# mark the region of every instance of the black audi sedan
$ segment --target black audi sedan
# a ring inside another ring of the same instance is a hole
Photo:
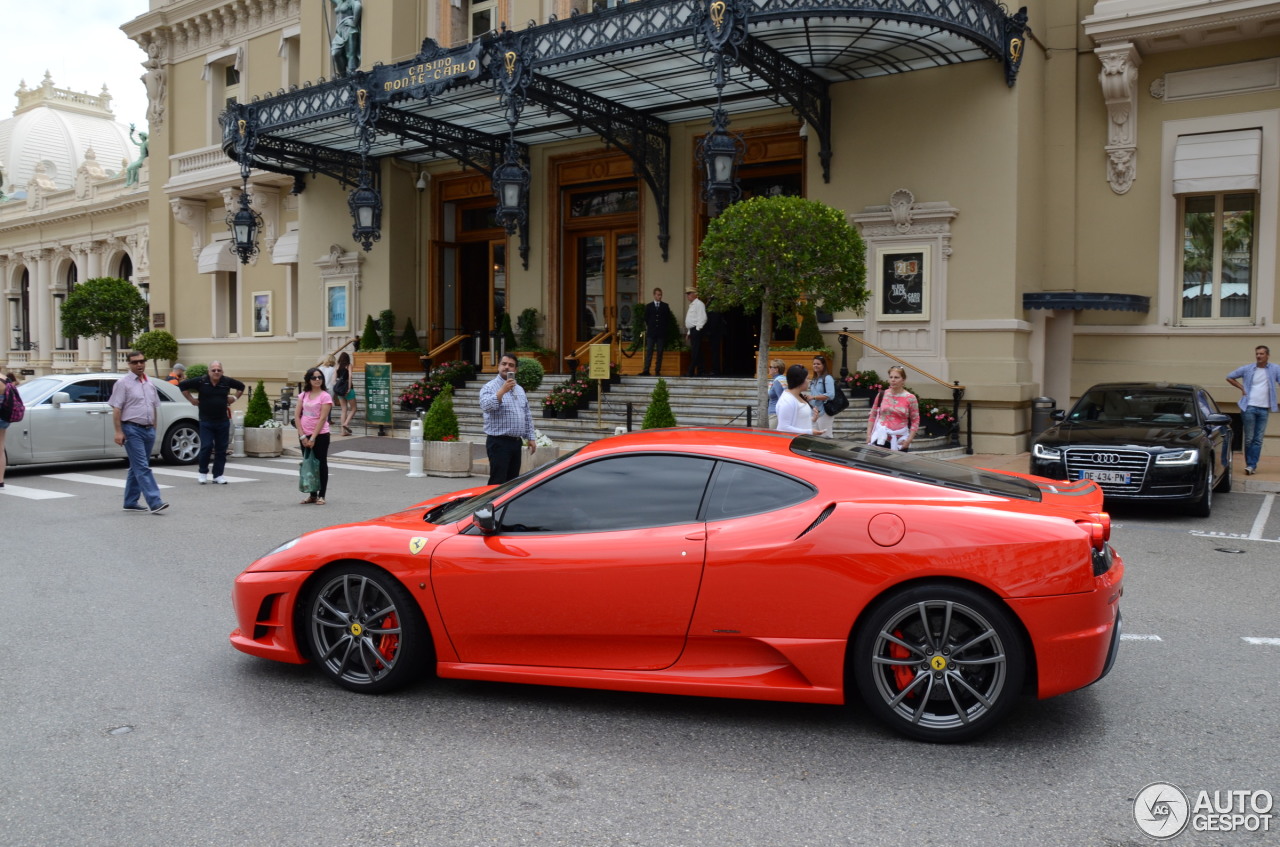
[[[1213,492],[1229,492],[1232,478],[1231,419],[1220,411],[1203,387],[1185,384],[1159,383],[1109,383],[1092,386],[1069,411],[1054,411],[1055,424],[1033,440],[1030,473],[1054,479],[1091,479],[1099,485],[1108,501],[1132,500],[1175,501],[1186,503],[1191,514],[1207,517],[1211,511]]]

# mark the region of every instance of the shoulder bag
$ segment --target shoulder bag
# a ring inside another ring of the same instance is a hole
[[[823,409],[826,415],[830,416],[834,416],[846,409],[849,405],[849,400],[842,390],[839,384],[831,377],[826,378],[830,380],[832,387],[832,393],[829,399],[823,402]]]

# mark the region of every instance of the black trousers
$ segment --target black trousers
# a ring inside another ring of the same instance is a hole
[[[520,472],[523,442],[521,438],[510,436],[498,436],[488,435],[486,439],[486,452],[490,467],[489,485],[501,484],[519,476]]]
[[[326,496],[329,471],[327,463],[327,454],[331,440],[331,433],[324,433],[315,435],[314,443],[311,449],[319,464],[319,490],[311,493],[321,499]],[[317,428],[321,425],[317,423]]]
[[[660,375],[665,344],[665,338],[661,337],[648,336],[646,339],[645,354],[643,368],[643,372],[647,374],[650,372],[650,366],[655,348],[657,353],[656,369],[656,373]]]
[[[703,333],[705,331],[698,329],[690,329],[688,334],[690,349],[690,362],[687,376],[692,377],[698,374],[701,369],[701,348]]]

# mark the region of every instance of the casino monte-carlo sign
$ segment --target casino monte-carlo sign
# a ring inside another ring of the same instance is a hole
[[[450,50],[434,50],[420,54],[413,61],[375,68],[375,89],[384,96],[407,95],[417,97],[440,91],[459,80],[475,80],[481,72],[482,45],[477,41],[468,45]]]

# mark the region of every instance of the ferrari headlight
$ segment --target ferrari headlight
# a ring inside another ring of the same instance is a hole
[[[262,558],[286,551],[290,549],[294,546],[301,540],[301,536],[292,539],[278,546],[263,556]]]
[[[1033,456],[1038,459],[1052,461],[1057,461],[1062,459],[1061,450],[1047,447],[1041,444],[1037,443],[1033,445]]]
[[[1159,455],[1156,459],[1156,465],[1175,466],[1192,465],[1198,463],[1198,449],[1188,449],[1180,451],[1172,452]]]

